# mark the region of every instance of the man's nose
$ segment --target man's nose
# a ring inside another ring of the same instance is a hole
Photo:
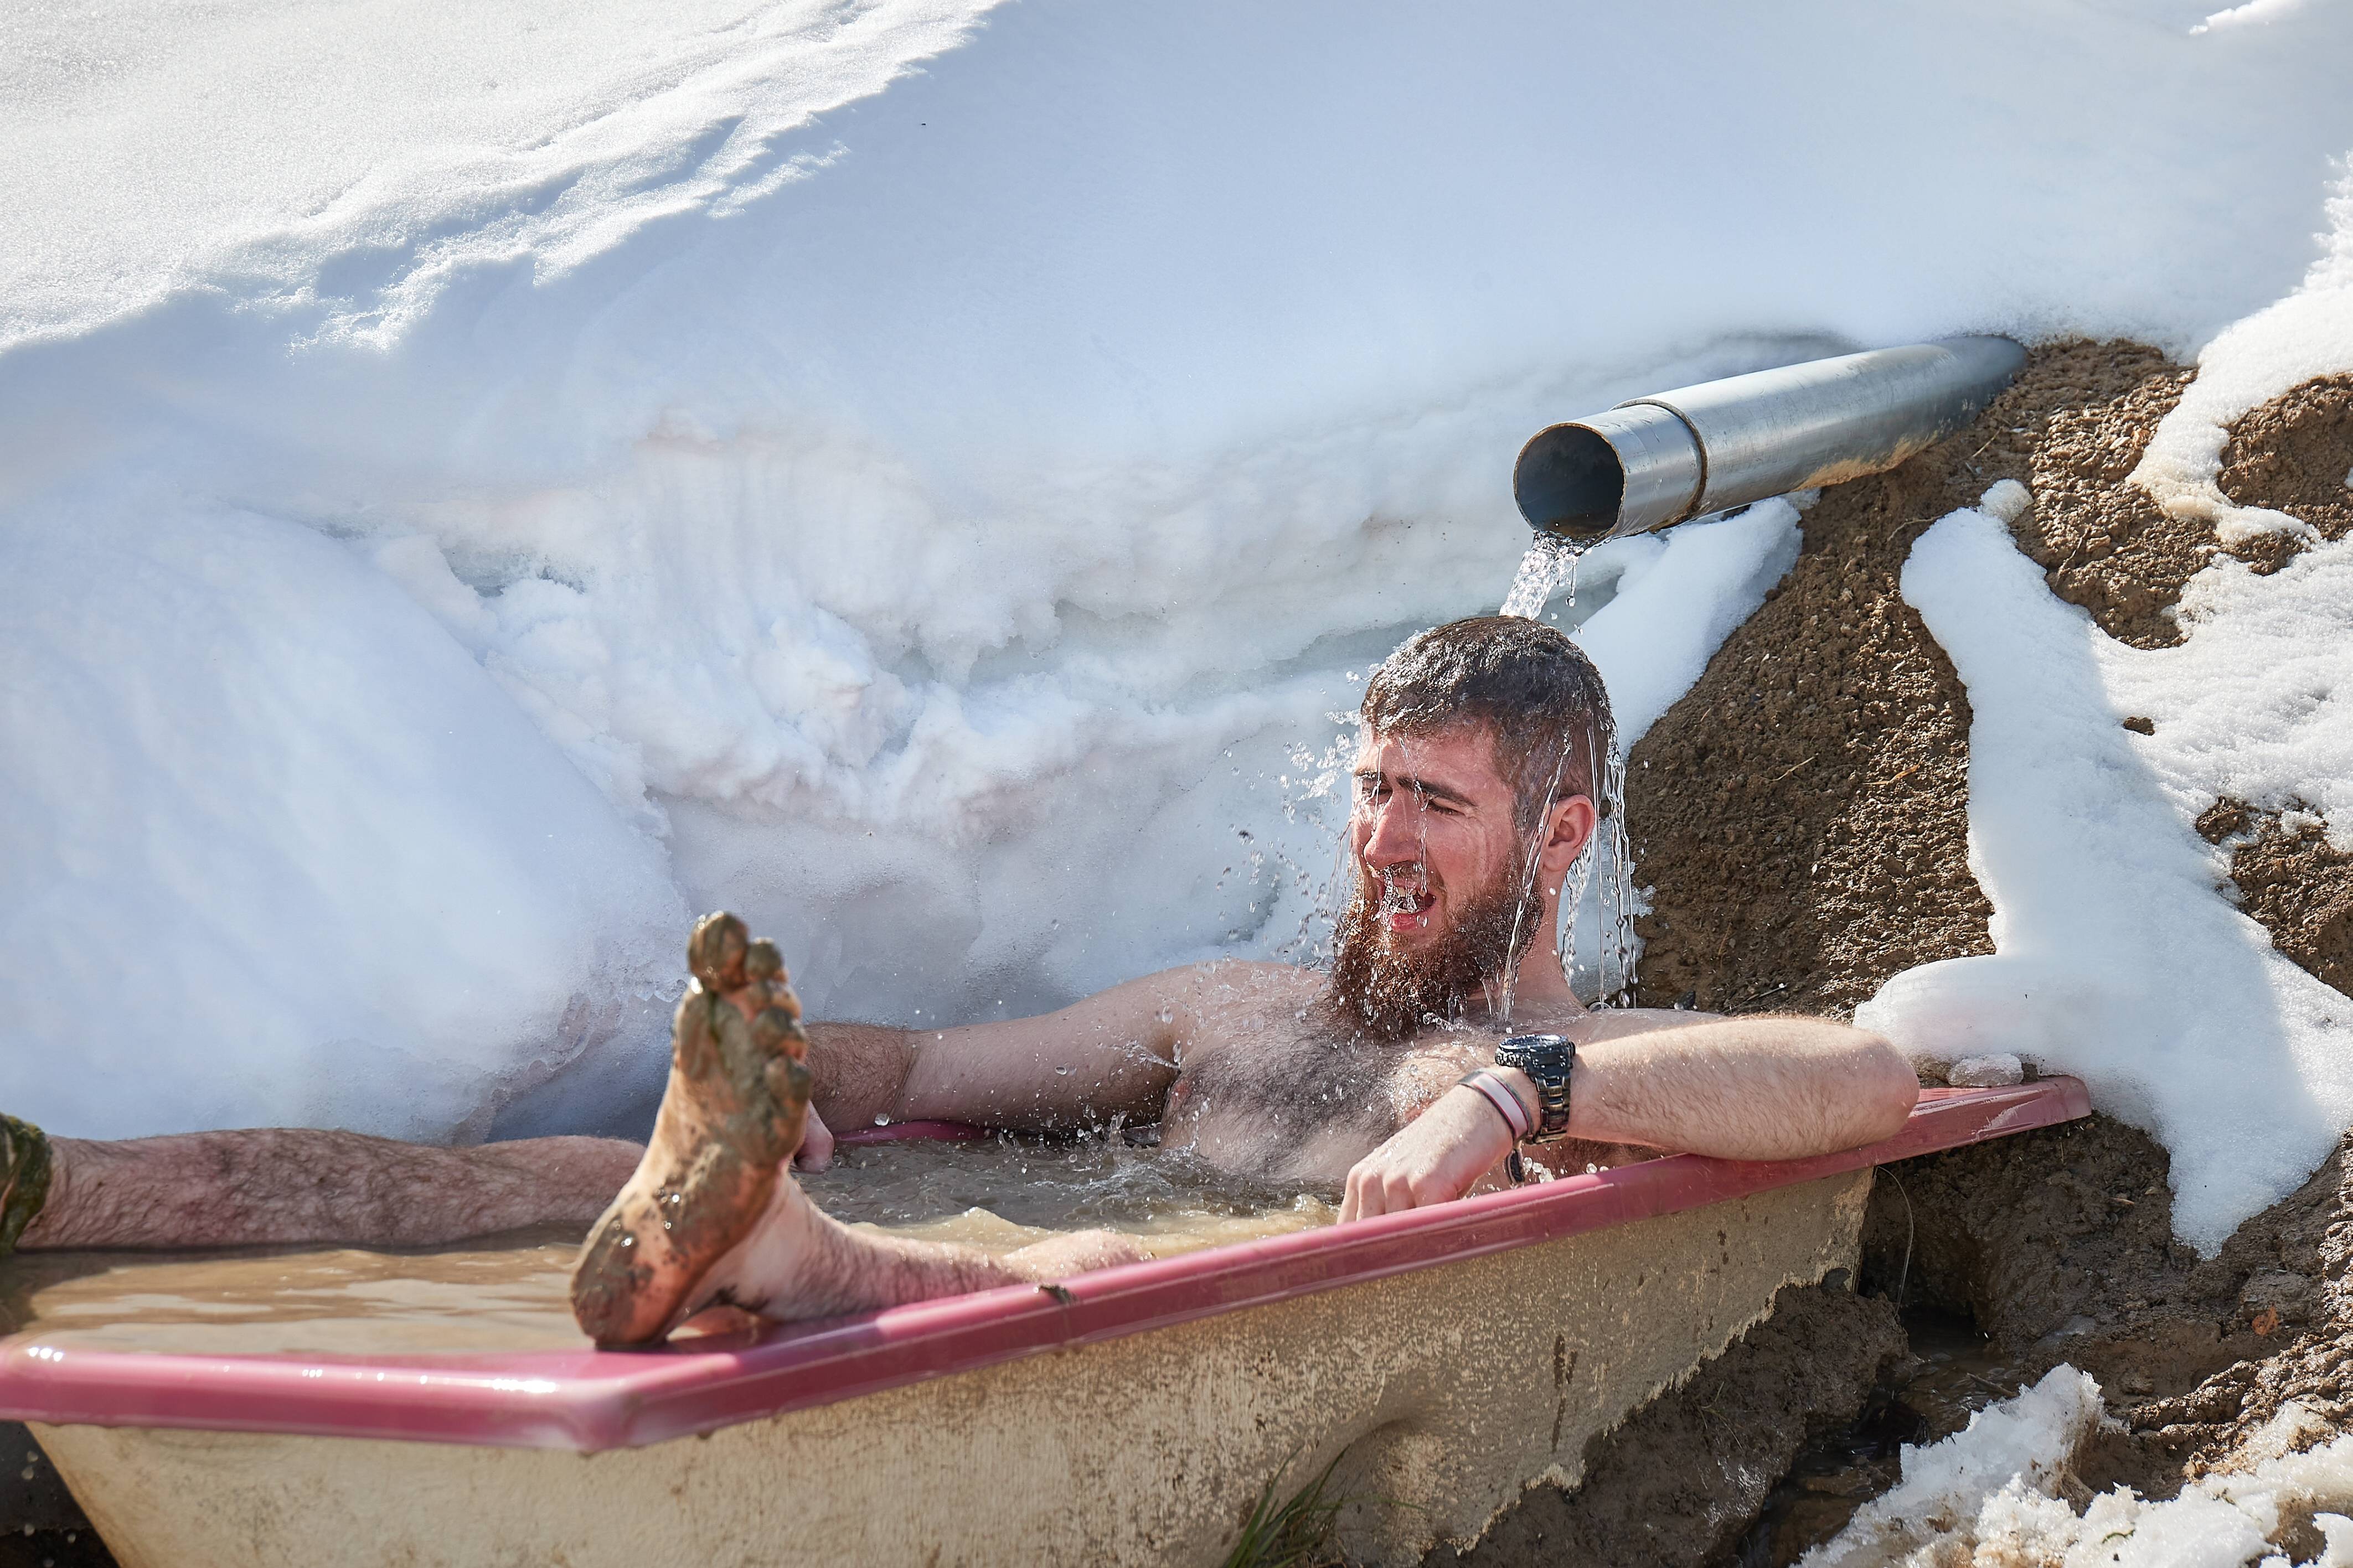
[[[1371,828],[1362,854],[1366,863],[1377,867],[1418,860],[1421,856],[1420,802],[1404,791],[1398,791],[1372,807]]]

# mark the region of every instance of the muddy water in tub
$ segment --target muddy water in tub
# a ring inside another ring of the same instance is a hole
[[[335,1355],[581,1348],[566,1300],[567,1276],[581,1232],[554,1227],[419,1253],[311,1247],[198,1253],[25,1253],[0,1264],[0,1331],[22,1330],[38,1342],[128,1350],[235,1353],[286,1352]],[[1062,1230],[1103,1226],[1134,1234],[1157,1257],[1311,1227],[1337,1217],[1324,1198],[1257,1186],[1209,1170],[1182,1153],[1130,1149],[1113,1140],[1050,1144],[994,1138],[974,1142],[910,1142],[844,1149],[831,1172],[800,1178],[818,1203],[838,1217],[902,1235],[1006,1251]]]

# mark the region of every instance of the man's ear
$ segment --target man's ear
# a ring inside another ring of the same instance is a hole
[[[1541,861],[1544,872],[1555,884],[1564,876],[1588,842],[1598,825],[1598,811],[1589,796],[1580,794],[1554,804],[1548,814]]]

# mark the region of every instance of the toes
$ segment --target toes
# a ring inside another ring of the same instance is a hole
[[[808,1048],[807,1035],[799,1024],[797,1013],[770,1005],[759,1012],[752,1021],[753,1040],[763,1053],[776,1052],[798,1062],[806,1059]]]
[[[691,986],[675,1011],[673,1021],[673,1069],[690,1081],[699,1082],[708,1078],[721,1064],[713,1032],[711,994]]]
[[[797,1115],[805,1110],[813,1089],[813,1075],[803,1063],[790,1057],[780,1055],[768,1061],[763,1071],[767,1087],[782,1112]]]

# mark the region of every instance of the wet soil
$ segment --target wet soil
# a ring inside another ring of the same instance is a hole
[[[2016,1394],[2024,1384],[2017,1358],[1980,1334],[1968,1318],[1916,1305],[1900,1312],[1910,1352],[1893,1365],[1853,1418],[1814,1437],[1800,1449],[1788,1472],[1767,1496],[1760,1515],[1717,1568],[1783,1568],[1840,1532],[1860,1507],[1900,1480],[1902,1447],[1936,1441],[1963,1428],[1977,1411]]]

